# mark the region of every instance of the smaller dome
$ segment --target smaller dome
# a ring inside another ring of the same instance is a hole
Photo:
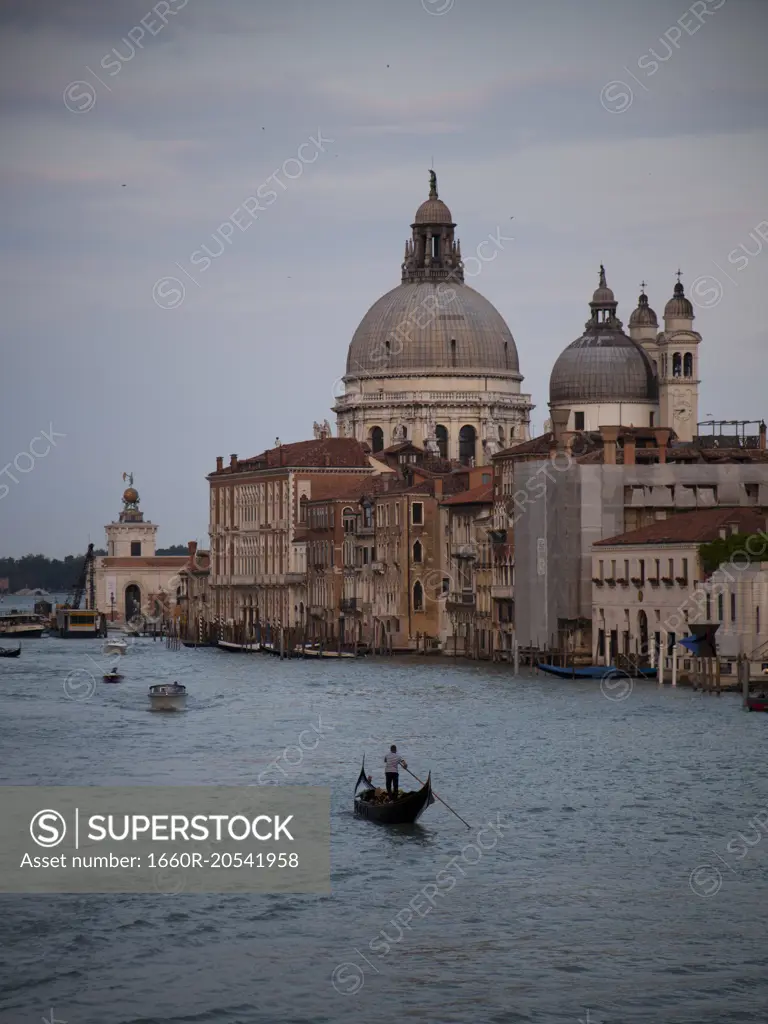
[[[137,503],[139,499],[139,495],[137,490],[132,487],[127,487],[123,494],[123,501],[127,504],[133,504]]]
[[[420,206],[416,212],[414,223],[427,225],[440,224],[453,224],[452,214],[450,210],[444,202],[438,198],[427,198]]]
[[[634,327],[647,326],[658,327],[658,321],[656,313],[649,305],[647,296],[643,291],[638,298],[638,305],[631,315],[629,321],[629,328]]]
[[[674,292],[673,297],[666,303],[664,314],[665,318],[675,318],[694,319],[694,313],[692,303],[685,297],[684,288],[679,279],[674,288]]]
[[[604,265],[600,264],[599,287],[594,291],[590,306],[594,308],[603,308],[607,306],[617,306],[614,293],[607,285],[606,276]]]

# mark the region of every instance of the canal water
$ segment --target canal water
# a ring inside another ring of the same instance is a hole
[[[744,713],[736,695],[706,696],[644,682],[602,689],[598,681],[566,682],[530,674],[514,680],[508,667],[425,658],[281,661],[264,655],[232,655],[209,649],[169,651],[161,641],[135,640],[120,664],[127,677],[119,687],[96,682],[107,665],[99,641],[27,640],[20,659],[0,661],[0,783],[18,785],[188,785],[315,784],[331,788],[332,892],[329,896],[226,895],[0,896],[0,1020],[7,1024],[38,1024],[42,1017],[74,1024],[403,1024],[475,1024],[635,1024],[764,1024],[768,1016],[765,915],[768,904],[768,716]],[[380,785],[382,756],[392,741],[422,778],[431,769],[435,788],[471,825],[469,830],[438,802],[414,829],[385,829],[352,817],[352,792],[364,751]],[[190,694],[185,714],[155,715],[145,710],[149,682],[185,681]]]

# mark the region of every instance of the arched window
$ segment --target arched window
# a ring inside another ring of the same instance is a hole
[[[423,550],[421,542],[417,539],[413,545],[413,563],[422,563]]]
[[[343,529],[345,533],[349,533],[354,532],[355,526],[355,514],[352,508],[346,507],[342,509],[343,525]]]
[[[423,588],[421,582],[416,581],[413,588],[413,611],[422,611],[424,604]]]
[[[673,377],[680,377],[682,374],[682,358],[680,353],[674,353],[673,358]]]
[[[446,459],[448,458],[448,430],[444,425],[438,424],[435,432],[438,446],[441,458]]]
[[[384,447],[384,437],[382,428],[375,426],[370,430],[370,441],[372,450],[374,453],[382,451]]]
[[[452,338],[450,342],[451,354],[451,366],[456,366],[456,340]]]
[[[476,432],[474,427],[470,425],[466,425],[461,428],[459,435],[459,456],[461,463],[466,465],[475,459],[476,451]]]
[[[693,355],[690,353],[686,353],[684,357],[684,377],[693,377]]]
[[[504,350],[505,366],[507,369],[509,365],[508,356],[508,344],[506,341],[504,344]]]
[[[502,445],[505,443],[504,430],[502,426],[499,426],[498,429],[499,440]]]

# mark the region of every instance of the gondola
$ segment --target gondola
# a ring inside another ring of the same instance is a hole
[[[374,803],[369,799],[375,791],[365,773],[364,758],[361,772],[355,787],[354,800],[354,815],[363,818],[383,824],[414,824],[434,799],[431,786],[431,772],[423,787],[416,791],[407,793],[395,801],[383,803]]]
[[[16,649],[12,649],[8,648],[0,647],[0,657],[5,657],[12,658],[19,657],[21,650],[21,644]]]

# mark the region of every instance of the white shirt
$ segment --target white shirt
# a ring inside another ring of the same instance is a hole
[[[385,770],[389,773],[399,773],[399,764],[405,764],[402,758],[397,752],[390,752],[385,755]]]

